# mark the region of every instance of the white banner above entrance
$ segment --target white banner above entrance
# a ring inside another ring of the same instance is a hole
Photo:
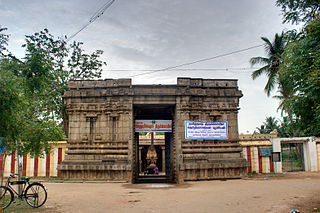
[[[185,121],[185,138],[188,139],[228,139],[228,129],[227,122],[203,122],[189,121]]]
[[[172,121],[170,120],[136,120],[135,123],[135,132],[172,132]]]

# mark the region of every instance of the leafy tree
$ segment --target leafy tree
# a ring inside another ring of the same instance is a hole
[[[258,133],[263,134],[268,134],[274,130],[276,129],[277,130],[279,129],[278,120],[276,120],[276,118],[269,116],[271,117],[267,117],[263,123],[260,127],[261,128],[257,127]]]
[[[288,99],[287,104],[291,113],[291,118],[296,120],[298,130],[305,135],[309,135],[320,136],[320,55],[320,20],[319,18],[312,21],[306,26],[305,31],[306,33],[304,37],[297,41],[289,44],[286,48],[283,54],[283,63],[280,67],[280,78],[286,87],[288,84],[292,89],[294,95]]]
[[[278,130],[278,136],[281,137],[299,137],[304,135],[298,131],[297,126],[297,125],[296,121],[289,116],[285,116],[284,118],[283,116],[283,121],[281,122],[279,127]]]
[[[267,94],[269,97],[271,92],[279,82],[278,75],[279,65],[280,67],[281,61],[281,54],[283,53],[286,43],[287,43],[284,35],[284,31],[280,35],[277,33],[272,41],[265,37],[261,37],[261,38],[265,43],[265,51],[267,55],[267,57],[254,57],[250,59],[250,62],[252,66],[258,64],[265,65],[257,70],[255,70],[252,74],[253,81],[254,80],[263,74],[265,74],[268,76],[268,80],[264,90]],[[286,90],[282,86],[281,84],[279,85],[284,94],[285,94]]]
[[[90,54],[87,54],[82,48],[83,43],[79,42],[74,42],[68,45],[65,40],[66,37],[62,38],[56,38],[47,31],[49,30],[45,29],[32,35],[26,36],[26,44],[22,46],[26,48],[25,66],[27,68],[21,73],[26,79],[30,94],[33,98],[38,98],[42,100],[40,107],[36,107],[41,111],[39,113],[44,114],[54,120],[64,121],[64,129],[67,135],[67,117],[66,108],[63,102],[62,97],[67,88],[67,85],[70,80],[89,79],[101,77],[102,67],[106,63],[98,59],[104,52],[100,50],[97,50]]]
[[[265,90],[268,96],[274,87],[278,84],[278,95],[273,96],[281,101],[278,109],[282,110],[283,121],[278,129],[279,136],[283,137],[294,136],[320,136],[320,85],[319,81],[320,53],[320,37],[319,22],[320,0],[276,0],[276,6],[282,7],[283,17],[283,23],[290,23],[294,24],[305,23],[303,29],[299,32],[295,30],[291,30],[276,36],[272,42],[265,38],[261,38],[265,41],[265,49],[268,57],[255,57],[250,60],[252,65],[261,64],[265,66],[253,72],[252,77],[254,79],[264,73],[268,76],[268,81]],[[269,132],[266,126],[266,122],[260,128],[256,128],[262,133]]]
[[[2,46],[2,50],[7,50],[8,54],[1,54],[0,63],[0,120],[1,124],[0,129],[0,137],[5,138],[4,142],[9,150],[16,150],[16,140],[18,144],[19,153],[41,154],[43,150],[48,150],[48,141],[63,139],[63,134],[62,129],[59,123],[64,119],[67,119],[63,102],[62,97],[66,89],[69,80],[84,79],[89,79],[101,76],[102,67],[105,63],[99,60],[103,51],[97,50],[90,54],[85,53],[80,42],[74,42],[68,45],[64,38],[54,38],[46,29],[32,35],[26,37],[26,44],[22,46],[26,48],[26,55],[22,60],[15,58],[6,48],[8,39],[8,36],[2,36],[0,41]]]
[[[18,148],[20,154],[30,153],[33,155],[39,155],[44,150],[48,151],[49,148],[48,141],[60,139],[63,137],[62,129],[58,127],[56,122],[48,120],[44,117],[40,117],[33,112],[34,108],[30,106],[36,105],[35,100],[30,99],[26,94],[25,79],[18,75],[17,74],[19,69],[21,69],[21,64],[14,60],[9,58],[0,58],[0,120],[1,124],[0,129],[0,135],[3,139],[8,151],[13,151]],[[18,147],[15,145],[18,141]]]
[[[6,50],[6,47],[8,43],[9,36],[7,34],[1,33],[6,30],[8,29],[6,28],[2,28],[0,25],[0,56],[4,55],[3,54],[3,51]]]
[[[283,116],[292,113],[290,110],[290,106],[289,99],[293,97],[293,88],[292,83],[291,85],[289,81],[285,86],[283,80],[281,80],[281,85],[280,83],[277,93],[278,91],[278,94],[272,97],[279,100],[279,105],[277,110],[281,110],[281,115]],[[280,80],[280,77],[279,78]]]
[[[259,134],[270,134],[272,131],[277,130],[278,134],[278,137],[294,137],[303,136],[297,129],[297,123],[291,118],[287,116],[285,116],[284,118],[283,116],[283,121],[279,120],[275,120],[277,119],[273,117],[267,117],[261,126],[256,128],[257,129]]]
[[[275,5],[282,8],[283,18],[283,23],[287,23],[291,22],[293,24],[298,24],[301,22],[307,23],[316,18],[319,13],[320,9],[320,1],[318,0],[277,0]]]

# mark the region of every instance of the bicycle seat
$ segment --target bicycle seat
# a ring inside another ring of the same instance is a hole
[[[27,181],[31,179],[31,177],[28,177],[22,176],[21,179]]]

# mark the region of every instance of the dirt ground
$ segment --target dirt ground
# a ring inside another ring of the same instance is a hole
[[[320,212],[313,208],[320,208],[320,173],[290,173],[280,177],[266,176],[257,176],[244,179],[221,181],[218,180],[210,181],[188,182],[182,185],[154,184],[141,184],[133,185],[121,183],[54,183],[46,182],[44,183],[48,190],[48,200],[44,207],[40,207],[45,212],[50,212],[54,213],[63,212],[73,213],[74,212],[88,212],[92,213],[113,212],[120,213],[124,212],[137,213],[177,213],[181,212],[186,213],[235,213],[239,212],[254,213],[287,213],[296,208],[303,212]]]

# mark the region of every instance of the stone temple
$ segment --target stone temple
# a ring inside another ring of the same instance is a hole
[[[153,180],[180,183],[189,180],[201,180],[235,178],[240,178],[247,175],[247,163],[242,154],[239,142],[237,113],[239,109],[239,100],[242,96],[242,92],[238,89],[237,80],[186,78],[177,78],[177,85],[132,85],[131,79],[115,79],[70,81],[64,97],[69,117],[68,130],[68,143],[65,159],[58,168],[61,172],[61,176],[66,179],[97,179],[123,181],[134,183]],[[210,137],[211,133],[202,134],[210,127],[219,135],[221,131],[227,136],[221,137]],[[202,133],[197,134],[197,128],[204,128]],[[160,133],[150,126],[160,129]]]

